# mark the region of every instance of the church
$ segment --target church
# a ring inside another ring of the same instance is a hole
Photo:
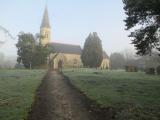
[[[40,44],[44,46],[48,45],[52,47],[54,52],[49,55],[49,59],[48,60],[50,64],[50,65],[53,69],[57,69],[59,68],[59,64],[61,61],[63,68],[78,68],[83,67],[83,64],[81,60],[81,56],[82,50],[80,46],[81,45],[76,45],[63,43],[59,43],[53,42],[51,44],[51,28],[49,20],[48,11],[47,7],[46,7],[44,12],[42,22],[40,28],[40,36],[43,36],[40,39]],[[108,69],[109,67],[109,58],[105,51],[104,53],[103,51],[103,59],[100,68],[103,69]]]

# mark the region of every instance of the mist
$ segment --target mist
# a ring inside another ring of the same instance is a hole
[[[1,53],[0,54],[0,68],[14,68],[16,63],[16,56],[5,56],[5,54]]]
[[[16,45],[15,47],[17,41],[16,40],[8,30],[1,26],[0,27],[0,68],[14,68],[14,67],[16,63],[17,56],[17,52]]]

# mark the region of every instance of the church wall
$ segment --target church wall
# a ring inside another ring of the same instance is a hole
[[[104,60],[103,58],[101,65],[101,69],[109,69],[109,59],[105,58]]]
[[[63,61],[63,65],[67,64],[66,63],[66,59],[63,53],[58,53],[58,54],[54,60],[53,61],[53,65],[54,69],[58,69],[58,63],[61,59]],[[54,53],[53,57],[55,55]]]
[[[61,59],[63,62],[63,67],[66,68],[70,68],[68,67],[72,68],[77,67],[82,67],[83,65],[81,61],[81,55],[74,54],[70,54],[58,53],[58,54],[54,60],[53,61],[54,65],[54,69],[58,69],[58,63]],[[54,56],[54,55],[55,54],[51,55]]]
[[[65,58],[66,56],[67,62],[66,60],[67,64],[66,62],[66,67],[82,67],[83,65],[81,59],[81,55],[73,54],[64,54]]]
[[[83,67],[83,64],[81,60],[81,55],[74,54],[70,54],[58,53],[58,54],[54,60],[53,59],[54,66],[53,64],[54,69],[58,69],[58,63],[61,59],[63,62],[63,68],[73,68],[77,67],[75,68],[79,67]],[[103,58],[100,68],[103,69],[109,69],[109,59],[105,58],[104,60]],[[57,53],[51,55],[52,57],[51,58],[55,56],[56,54]]]

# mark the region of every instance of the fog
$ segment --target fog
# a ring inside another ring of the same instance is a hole
[[[15,44],[16,44],[16,40],[15,39],[8,30],[1,26],[0,27],[0,68],[13,68],[15,66],[17,57],[17,53],[16,55],[17,50]]]
[[[14,67],[16,63],[16,56],[6,56],[2,53],[0,53],[0,68],[14,68]]]

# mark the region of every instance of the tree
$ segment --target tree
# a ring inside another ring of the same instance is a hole
[[[110,65],[111,69],[124,69],[125,64],[125,60],[124,56],[120,53],[112,53],[110,56]]]
[[[49,54],[49,50],[48,47],[44,47],[40,45],[36,45],[35,50],[33,54],[34,54],[33,61],[32,59],[33,68],[34,66],[38,66],[42,65],[47,64],[47,58]]]
[[[81,59],[82,57],[82,61],[85,67],[87,67],[96,68],[100,66],[103,58],[103,51],[101,41],[96,32],[92,33],[94,34],[89,34],[89,35],[86,40],[84,46],[84,50],[83,48]]]
[[[136,55],[134,51],[132,49],[128,48],[129,49],[124,49],[123,54],[125,61],[125,66],[137,66],[137,59],[141,56]]]
[[[152,56],[148,55],[143,56],[138,59],[137,60],[137,64],[139,68],[139,69],[144,70],[148,68],[155,68],[160,65],[160,57],[156,54],[153,53]]]
[[[153,50],[154,49],[155,49],[160,52],[160,38],[159,40],[160,34],[159,35],[160,27],[160,0],[123,0],[125,13],[126,13],[127,17],[124,21],[125,21],[126,25],[126,30],[129,30],[136,27],[140,27],[131,33],[129,37],[132,37],[132,45],[133,43],[136,48],[137,52],[137,54],[142,55],[151,54]]]
[[[54,57],[52,57],[51,56],[52,54],[50,53],[54,53],[55,49],[54,51],[54,46],[53,48],[51,44],[50,43],[47,47],[48,49],[48,53],[49,65],[50,68],[53,68],[53,60],[54,58],[55,57],[59,54],[57,53]]]
[[[21,62],[23,64],[25,68],[29,68],[31,69],[35,67],[36,66],[38,66],[46,64],[47,58],[47,57],[49,53],[48,47],[44,47],[38,44],[37,43],[35,38],[32,34],[28,33],[27,34],[25,33],[21,33],[17,36],[19,37],[18,42],[16,45],[16,46],[18,49],[17,53],[18,55],[17,61],[20,65]]]
[[[32,63],[34,55],[35,49],[35,40],[33,35],[29,33],[28,34],[22,33],[21,33],[17,36],[19,37],[18,42],[16,45],[16,46],[18,49],[17,53],[18,55],[17,62],[20,63],[22,62],[26,68],[30,68],[31,70],[32,66]]]
[[[146,68],[156,68],[159,64],[160,66],[160,57],[158,55],[154,54],[151,56],[145,56],[145,62]]]

